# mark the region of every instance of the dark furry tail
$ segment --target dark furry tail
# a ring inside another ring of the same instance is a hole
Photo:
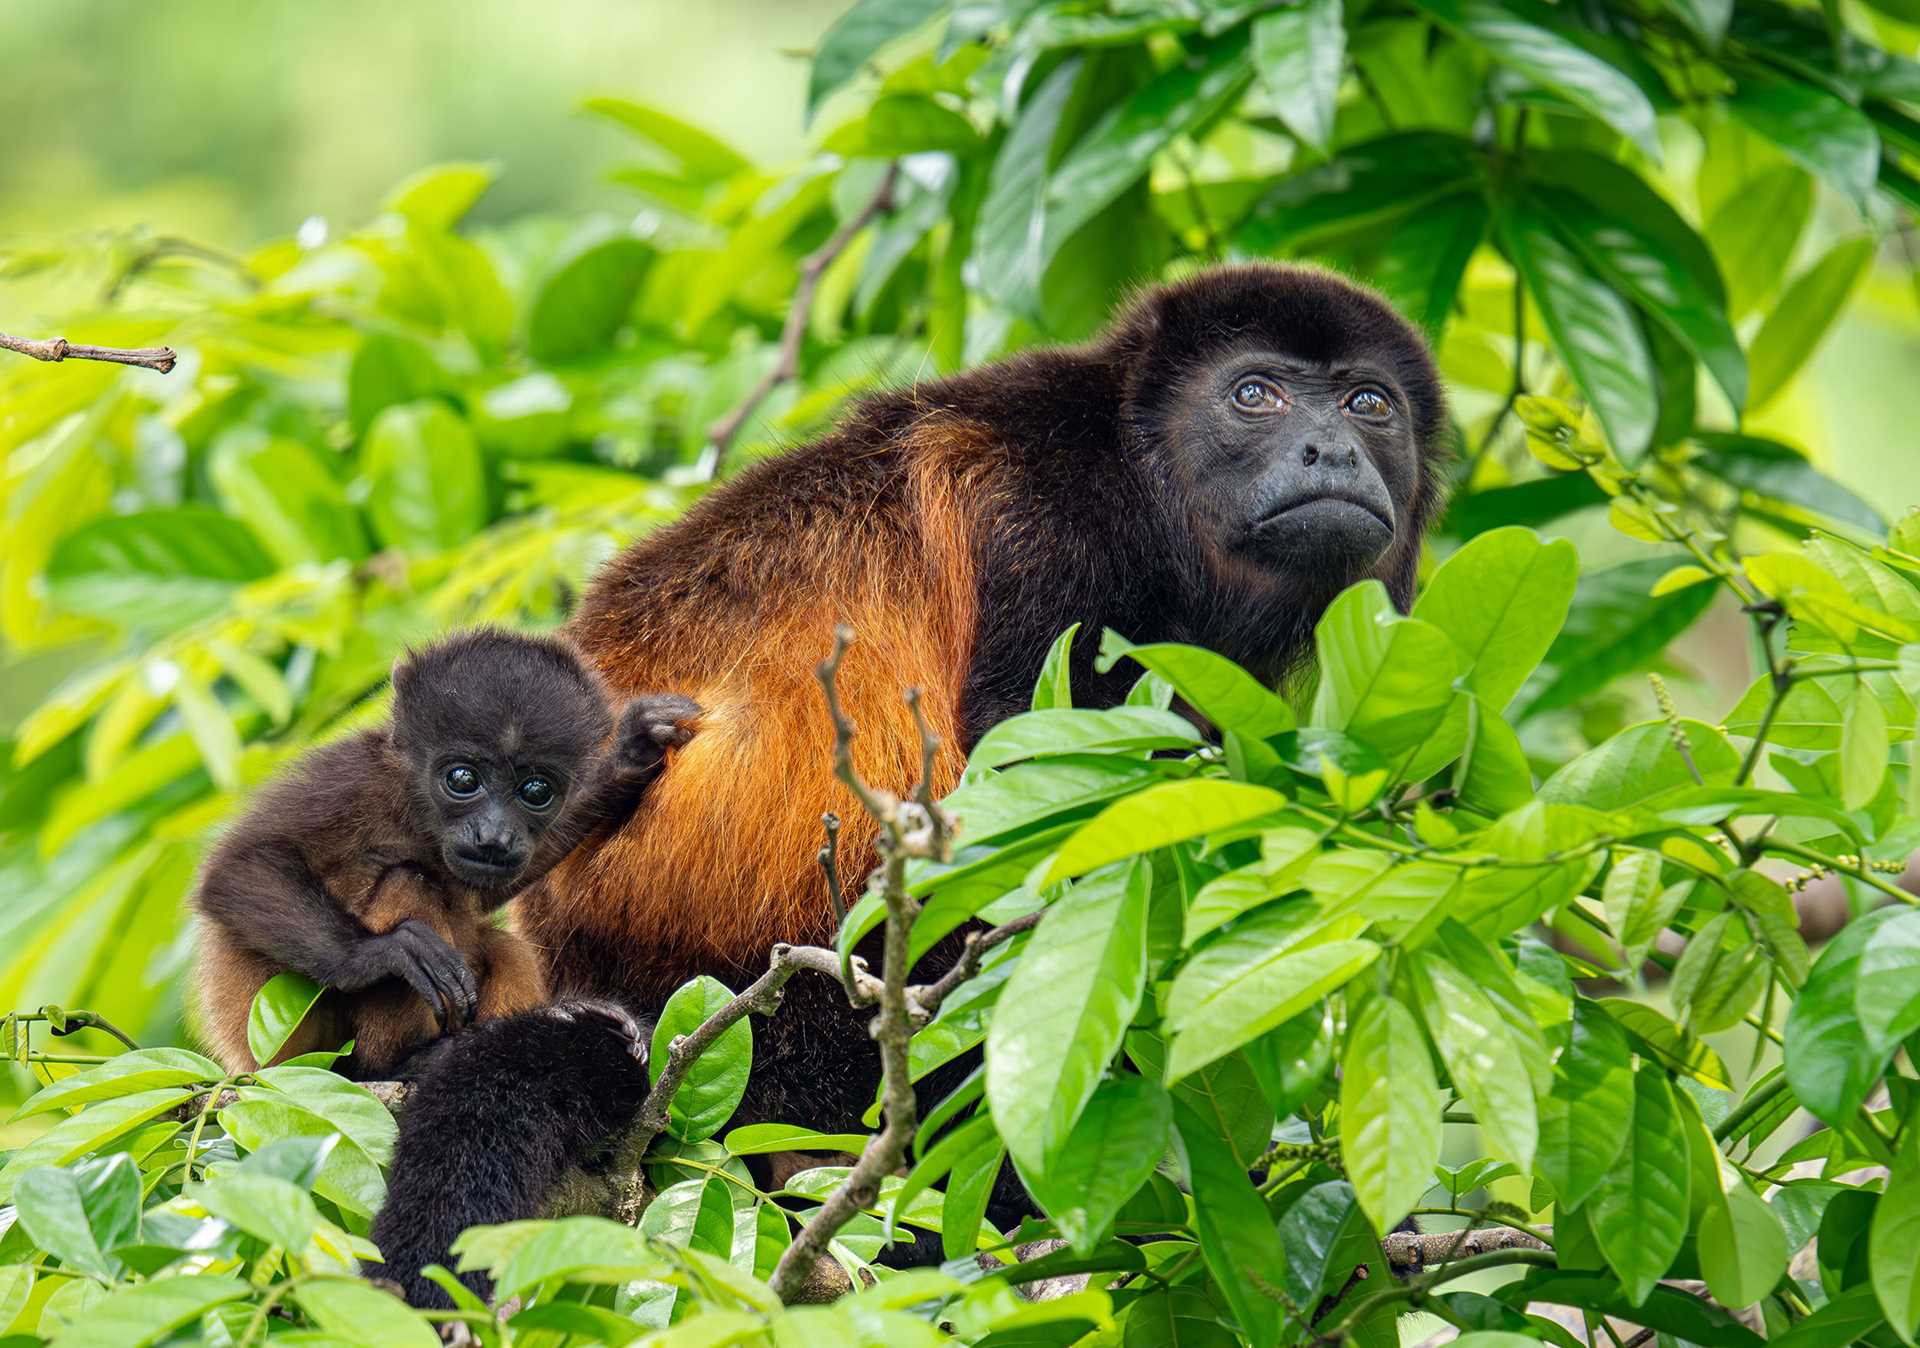
[[[414,1306],[448,1307],[448,1296],[419,1271],[427,1264],[453,1265],[448,1246],[467,1227],[535,1217],[568,1167],[592,1155],[632,1120],[647,1091],[646,1040],[633,1018],[612,1003],[571,1001],[476,1025],[436,1044],[425,1056],[400,1123],[386,1201],[370,1233],[385,1262],[366,1266],[367,1275],[397,1281]],[[484,1299],[491,1292],[485,1275],[470,1272],[461,1279]]]

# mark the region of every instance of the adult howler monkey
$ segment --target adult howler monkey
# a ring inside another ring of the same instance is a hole
[[[838,673],[839,693],[860,729],[853,756],[865,779],[900,792],[919,776],[919,742],[901,690],[915,684],[942,743],[934,787],[953,787],[968,749],[995,721],[1024,708],[1046,649],[1067,625],[1209,646],[1274,679],[1302,658],[1322,609],[1349,582],[1375,575],[1404,608],[1410,601],[1424,527],[1437,501],[1445,409],[1436,371],[1422,338],[1374,295],[1323,272],[1269,265],[1220,267],[1144,292],[1103,336],[1082,347],[1035,351],[973,372],[864,400],[831,435],[756,465],[608,565],[586,595],[569,633],[614,689],[683,687],[705,708],[699,735],[654,786],[647,811],[565,861],[516,903],[516,922],[547,955],[556,993],[611,998],[644,1012],[693,974],[711,973],[736,985],[761,970],[772,942],[825,940],[835,922],[815,861],[822,811],[859,812],[831,774],[831,728],[813,672],[840,621],[859,632]],[[863,1022],[830,979],[793,979],[783,1012],[756,1029],[755,1072],[741,1116],[841,1130],[870,1103],[877,1068]],[[1076,699],[1093,706],[1120,702],[1129,676],[1093,670],[1094,641],[1080,642],[1072,671]],[[848,829],[840,863],[848,876],[865,874],[874,853]]]
[[[491,915],[595,830],[626,818],[659,768],[667,745],[685,742],[698,707],[674,694],[637,697],[626,707],[616,731],[606,686],[562,640],[484,629],[453,636],[402,661],[395,670],[392,721],[318,749],[265,791],[213,851],[193,897],[202,922],[196,989],[203,1029],[228,1068],[255,1069],[245,1030],[252,997],[276,973],[294,969],[329,989],[281,1051],[283,1057],[355,1041],[342,1070],[363,1078],[389,1075],[415,1050],[460,1023],[511,1015],[547,1000],[545,968],[526,939],[496,926]]]

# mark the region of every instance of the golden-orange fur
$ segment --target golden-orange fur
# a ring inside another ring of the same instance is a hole
[[[929,723],[942,740],[932,786],[941,793],[955,786],[963,763],[959,702],[975,619],[971,522],[982,508],[988,444],[970,428],[946,427],[920,434],[904,500],[846,501],[833,513],[796,501],[790,518],[758,516],[728,546],[727,592],[752,594],[749,604],[705,604],[699,583],[651,596],[643,611],[580,619],[590,630],[581,644],[618,694],[644,687],[678,688],[704,707],[696,737],[672,755],[642,811],[602,845],[574,852],[549,878],[538,905],[517,904],[518,921],[558,969],[575,966],[576,943],[645,952],[660,965],[658,990],[671,990],[690,968],[760,965],[772,940],[817,941],[831,934],[834,918],[817,860],[823,811],[850,821],[842,835],[840,873],[855,889],[875,863],[870,831],[851,793],[832,776],[833,732],[815,670],[841,621],[857,632],[837,680],[844,707],[857,727],[853,762],[866,781],[902,793],[920,778],[921,746],[903,691],[918,686]],[[802,574],[757,574],[755,557],[767,530],[799,530],[816,542]],[[636,969],[627,981],[647,985],[649,970]]]

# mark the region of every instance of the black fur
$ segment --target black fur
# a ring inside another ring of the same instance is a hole
[[[450,1306],[445,1292],[420,1273],[428,1263],[453,1267],[448,1242],[466,1227],[535,1218],[567,1168],[591,1158],[631,1122],[648,1089],[645,1029],[615,1004],[582,1001],[556,1004],[466,1029],[429,1047],[401,1118],[387,1199],[370,1232],[384,1259],[366,1266],[367,1275],[396,1281],[414,1306]],[[484,1299],[492,1291],[484,1274],[470,1271],[460,1280]]]

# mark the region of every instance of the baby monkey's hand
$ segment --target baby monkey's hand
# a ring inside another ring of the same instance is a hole
[[[648,694],[635,697],[626,705],[617,734],[615,751],[625,766],[649,773],[659,766],[667,748],[682,746],[692,738],[703,709],[693,700],[677,694]]]

